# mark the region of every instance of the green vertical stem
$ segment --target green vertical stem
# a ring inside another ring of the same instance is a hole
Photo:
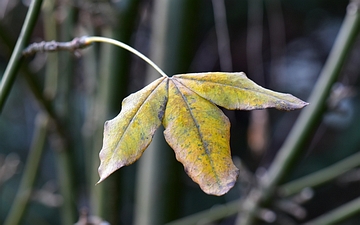
[[[60,134],[52,137],[52,141],[56,156],[57,164],[58,181],[61,195],[62,195],[64,200],[61,209],[61,223],[65,225],[75,223],[77,219],[76,196],[77,179],[74,178],[78,176],[75,164],[76,151],[79,143],[67,137],[77,138],[78,132],[74,132],[76,115],[77,111],[72,108],[72,92],[75,88],[72,88],[72,80],[74,77],[74,54],[67,52],[56,53],[58,57],[54,63],[53,61],[53,66],[57,66],[57,68],[50,68],[50,70],[57,70],[61,75],[58,80],[56,74],[53,74],[53,78],[47,80],[46,84],[55,86],[45,88],[46,94],[49,94],[49,90],[56,89],[56,99],[54,99],[54,105],[59,115],[61,121],[64,121],[64,127],[68,133],[66,137]],[[52,25],[54,26],[44,27],[52,29],[58,28],[56,32],[58,41],[68,41],[73,39],[74,25],[77,11],[73,4],[65,4],[58,9],[61,16],[65,18],[59,26]],[[50,31],[46,34],[51,35],[55,35]],[[55,17],[53,13],[51,17]]]
[[[93,210],[93,214],[97,216],[106,220],[110,220],[111,214],[107,209],[107,202],[106,197],[112,194],[114,190],[110,189],[112,184],[116,181],[115,176],[117,175],[109,177],[110,179],[105,180],[104,183],[95,186],[95,184],[99,178],[97,171],[99,164],[99,152],[101,148],[103,135],[103,129],[104,121],[108,119],[109,110],[110,106],[110,98],[112,90],[108,88],[111,82],[111,71],[110,73],[111,65],[111,49],[115,46],[107,45],[101,45],[99,66],[100,70],[98,78],[98,90],[97,95],[95,101],[94,110],[95,110],[94,114],[96,118],[96,122],[94,134],[95,138],[93,142],[93,156],[92,161],[93,163],[91,184],[93,187],[91,191],[92,204]],[[111,28],[106,28],[108,29],[103,29],[103,36],[112,36]],[[111,196],[114,198],[116,196]]]
[[[178,217],[179,209],[179,203],[181,196],[181,174],[183,171],[180,164],[175,161],[173,150],[165,142],[161,128],[155,134],[153,141],[144,153],[139,162],[136,184],[136,193],[134,223],[135,225],[150,224],[148,225],[163,224]],[[150,58],[169,75],[187,72],[189,66],[194,52],[192,45],[197,23],[193,22],[199,20],[196,18],[198,2],[190,0],[157,0],[154,5],[151,47]],[[147,84],[160,76],[151,69],[147,76]]]
[[[36,119],[35,132],[33,138],[32,144],[28,155],[27,160],[22,177],[19,188],[14,201],[11,207],[8,215],[3,225],[16,225],[20,224],[23,219],[30,200],[38,172],[40,162],[44,148],[45,143],[48,124],[47,115],[39,114]]]
[[[42,0],[33,0],[29,8],[20,34],[9,62],[1,81],[0,82],[0,113],[1,113],[3,106],[13,84],[17,73],[20,67],[21,61],[22,51],[27,44],[30,38],[33,29],[34,29],[36,21],[41,9]]]
[[[318,124],[325,109],[326,104],[326,100],[329,95],[332,86],[338,77],[347,55],[350,51],[359,31],[360,17],[359,9],[360,1],[352,0],[348,6],[347,13],[339,33],[337,37],[328,59],[311,94],[309,101],[310,105],[302,111],[298,119],[285,142],[279,151],[271,165],[268,174],[261,180],[259,188],[250,193],[242,207],[244,211],[240,213],[237,220],[237,224],[254,224],[257,217],[256,213],[261,206],[269,202],[273,196],[276,188],[294,167],[303,147],[310,136],[314,127]]]
[[[63,203],[61,211],[61,221],[63,225],[70,224],[75,224],[77,216],[76,215],[76,200],[75,198],[76,194],[74,186],[74,178],[75,174],[74,173],[73,164],[69,154],[67,152],[69,149],[68,144],[60,138],[59,143],[55,143],[57,146],[56,150],[57,152],[56,156],[57,160],[57,166],[58,180],[60,187],[60,192],[63,198]]]
[[[122,101],[126,94],[131,61],[131,55],[129,52],[112,45],[101,45],[100,59],[100,71],[98,91],[98,95],[94,107],[96,117],[95,140],[93,144],[92,170],[92,177],[90,185],[94,185],[99,179],[97,169],[99,165],[99,157],[98,155],[102,145],[104,124],[105,120],[110,119],[119,113]],[[122,185],[121,181],[122,171],[118,171],[111,176],[99,185],[93,186],[91,193],[93,209],[94,214],[106,220],[112,224],[119,224],[120,218],[118,214],[121,206],[120,194],[122,190]],[[138,18],[139,0],[125,0],[114,6],[113,16],[116,24],[104,28],[102,35],[106,37],[110,37],[125,43],[130,43],[134,31],[136,21]]]
[[[162,190],[160,184],[161,176],[160,178],[161,168],[157,164],[157,157],[161,154],[160,150],[162,150],[160,145],[162,132],[158,130],[155,134],[152,142],[139,160],[137,176],[136,177],[136,184],[134,221],[134,225],[146,224],[151,225],[161,224],[160,221],[161,211],[158,206],[161,204],[156,204],[156,200],[159,203],[164,200]],[[150,58],[160,67],[164,66],[165,54],[165,47],[163,43],[165,44],[168,25],[168,16],[169,0],[156,0],[154,6],[152,26],[152,34]],[[151,69],[149,69],[147,75],[147,84],[158,77],[158,74]]]
[[[57,69],[59,64],[58,58],[58,54],[56,53],[54,54],[47,54],[46,76],[45,85],[44,95],[48,99],[54,100],[57,90],[57,86],[59,70]],[[44,20],[44,24],[45,40],[56,40],[57,36],[57,31],[56,27],[57,25],[54,13],[55,7],[55,1],[45,1],[43,8]]]
[[[224,0],[212,0],[212,4],[213,8],[215,25],[217,40],[218,52],[221,70],[231,72],[232,70],[232,60],[230,44],[229,31],[228,32],[227,22],[225,2]]]

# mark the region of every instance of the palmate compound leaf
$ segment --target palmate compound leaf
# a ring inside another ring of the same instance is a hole
[[[100,179],[98,183],[102,181],[112,173],[123,166],[132,164],[134,162],[139,158],[150,143],[156,130],[161,124],[167,100],[167,90],[168,80],[162,77],[156,80],[141,90],[129,96],[123,100],[121,113],[113,119],[106,122],[104,128],[104,133],[103,146],[99,154],[101,163],[98,170],[100,177]]]
[[[234,184],[238,174],[238,170],[234,165],[231,159],[229,142],[230,136],[230,124],[228,119],[216,105],[229,109],[240,109],[244,110],[261,109],[273,107],[282,110],[292,110],[304,107],[308,104],[291,95],[275,92],[261,87],[248,79],[244,73],[199,73],[193,74],[176,75],[171,78],[160,78],[136,93],[129,96],[123,102],[123,108],[118,116],[105,124],[103,148],[100,153],[101,164],[99,168],[100,182],[116,170],[125,165],[131,164],[138,159],[149,144],[155,131],[162,121],[165,128],[164,135],[167,142],[174,149],[177,160],[181,162],[189,176],[208,194],[219,195],[225,194]]]

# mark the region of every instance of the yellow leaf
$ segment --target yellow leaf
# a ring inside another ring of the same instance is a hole
[[[169,145],[174,149],[177,160],[181,162],[184,166],[185,170],[194,181],[199,184],[202,190],[206,193],[216,195],[223,195],[234,185],[238,175],[238,170],[234,165],[231,159],[229,142],[230,134],[230,124],[228,119],[219,108],[212,103],[201,97],[180,83],[175,79],[170,79],[169,84],[169,99],[167,104],[163,121],[165,138]]]
[[[245,110],[260,109],[272,107],[283,110],[291,110],[304,107],[308,104],[291,95],[275,92],[261,87],[248,79],[244,73],[200,73],[196,74],[185,74],[159,78],[141,90],[124,99],[121,112],[117,117],[105,123],[103,147],[100,152],[101,163],[99,168],[100,182],[116,170],[123,166],[131,164],[139,158],[150,143],[156,129],[163,123],[165,129],[164,133],[167,143],[174,149],[177,160],[183,164],[186,172],[201,188],[206,193],[216,195],[224,195],[234,185],[238,175],[238,170],[232,162],[229,143],[230,137],[230,124],[228,119],[216,105],[231,109],[241,109]]]
[[[121,112],[113,119],[106,122],[104,128],[104,133],[103,146],[99,154],[101,162],[99,170],[100,179],[98,183],[102,181],[112,173],[123,166],[131,164],[139,158],[150,143],[155,131],[161,124],[167,100],[168,79],[163,77],[156,80],[141,90],[129,96],[123,100]]]
[[[235,109],[248,110],[270,108],[276,108],[282,110],[292,110],[302,108],[309,104],[289,94],[284,94],[266,89],[258,85],[246,77],[245,73],[233,73],[211,72],[209,73],[198,73],[178,75],[172,76],[180,82],[204,98],[218,105],[228,109]]]

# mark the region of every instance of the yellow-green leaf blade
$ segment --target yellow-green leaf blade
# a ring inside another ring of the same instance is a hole
[[[102,181],[112,173],[123,166],[131,164],[137,160],[142,154],[151,141],[155,131],[161,124],[167,100],[167,90],[168,82],[167,78],[159,78],[141,90],[129,96],[123,100],[121,112],[113,119],[106,122],[104,128],[104,133],[103,146],[99,154],[101,163],[98,170],[100,177],[99,183]]]
[[[181,162],[184,166],[185,170],[194,181],[199,184],[202,190],[206,193],[216,195],[220,195],[224,194],[233,187],[237,178],[238,170],[234,165],[231,159],[229,142],[230,134],[230,124],[227,117],[223,114],[221,110],[212,103],[201,97],[176,81],[176,79],[170,79],[169,84],[169,97],[163,121],[165,138],[169,145],[174,149],[177,160]]]
[[[292,110],[302,108],[309,104],[291,95],[273,91],[262,87],[258,85],[246,77],[245,73],[230,73],[214,72],[212,73],[198,73],[178,75],[173,76],[186,86],[204,98],[218,105],[228,109],[235,109],[248,110],[270,108],[276,108],[282,110]]]

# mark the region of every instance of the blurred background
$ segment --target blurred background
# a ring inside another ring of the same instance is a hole
[[[94,186],[98,179],[97,169],[99,165],[98,154],[102,145],[103,123],[120,113],[122,99],[143,87],[160,76],[139,58],[121,49],[105,44],[95,44],[78,52],[40,53],[25,59],[17,78],[0,116],[0,225],[10,215],[11,207],[24,184],[23,177],[32,175],[34,181],[24,213],[19,214],[23,224],[85,224],[85,218],[101,218],[112,224],[164,224],[216,206],[244,198],[256,181],[256,177],[268,167],[290,131],[300,111],[284,112],[274,110],[246,111],[225,111],[231,122],[231,145],[234,162],[241,170],[239,180],[230,192],[220,197],[206,195],[187,175],[164,140],[161,130],[155,134],[153,142],[137,162],[116,172],[101,184]],[[258,84],[276,91],[290,93],[306,101],[328,56],[345,15],[349,1],[320,0],[104,0],[45,0],[30,42],[46,40],[69,41],[76,37],[85,35],[110,37],[129,44],[152,59],[168,74],[217,71],[236,72],[242,71]],[[305,144],[297,165],[287,181],[306,175],[332,164],[360,150],[360,98],[358,93],[360,68],[360,42],[357,41],[328,100],[328,108],[319,126],[314,128],[311,140]],[[335,180],[310,191],[312,198],[301,205],[302,215],[294,215],[283,210],[277,214],[284,224],[298,224],[322,214],[359,196],[360,184],[360,169],[354,169]],[[0,75],[4,72],[22,26],[30,0],[0,0]],[[207,223],[205,219],[201,224],[234,224],[236,214],[231,214],[215,222]],[[49,120],[42,99],[53,113],[55,120]],[[360,224],[359,214],[343,224]]]

